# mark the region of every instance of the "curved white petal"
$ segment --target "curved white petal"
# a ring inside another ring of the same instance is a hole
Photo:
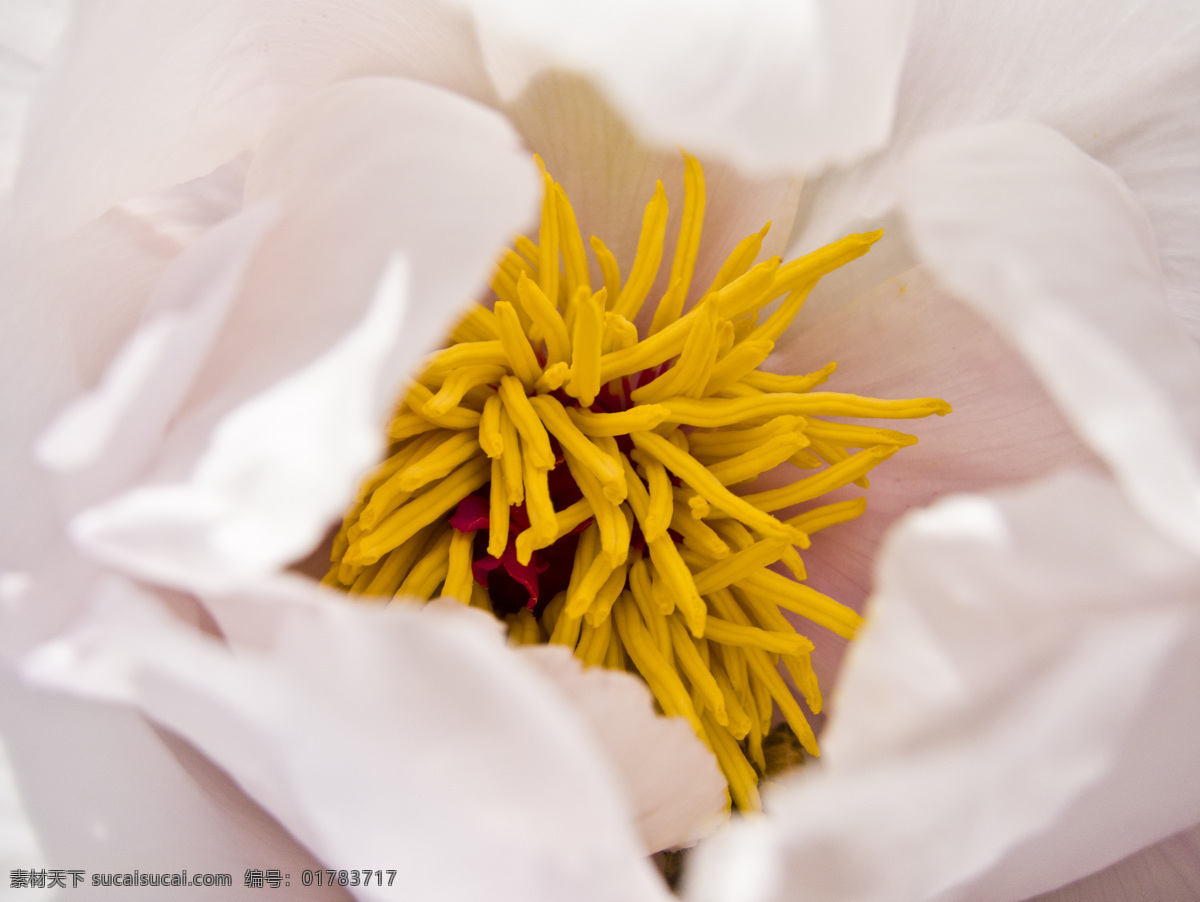
[[[140,476],[152,459],[203,365],[237,295],[248,264],[278,217],[278,205],[266,203],[233,218],[190,247],[157,287],[147,303],[151,312],[109,363],[97,387],[64,410],[39,440],[36,451],[40,463],[70,483],[68,505],[73,508],[101,500]]]
[[[908,171],[905,207],[915,245],[940,278],[959,296],[973,305],[1021,350],[1081,436],[1106,461],[1142,513],[1177,540],[1200,551],[1200,355],[1167,307],[1153,234],[1135,200],[1116,177],[1055,132],[1037,125],[1010,123],[965,129],[927,140],[915,152]]]
[[[584,668],[568,649],[555,646],[533,646],[519,651],[562,691],[579,710],[622,779],[647,853],[690,845],[715,831],[727,818],[728,796],[725,780],[714,757],[684,718],[666,718],[655,712],[651,696],[644,683],[632,675],[598,667]]]
[[[25,687],[6,672],[0,679],[0,723],[15,781],[44,859],[41,864],[25,859],[12,861],[13,868],[41,867],[84,870],[86,882],[75,890],[87,893],[92,873],[158,872],[229,873],[237,893],[247,868],[280,867],[299,877],[300,870],[323,866],[223,774],[175,736],[154,728],[138,713],[127,708]],[[313,888],[314,898],[345,900],[349,898],[341,889]],[[200,898],[230,898],[198,887],[180,890]],[[73,881],[67,876],[68,895]]]
[[[39,681],[138,705],[154,719],[192,742],[331,866],[395,868],[395,887],[362,887],[358,897],[420,899],[667,899],[666,890],[645,860],[611,777],[582,724],[556,694],[506,647],[493,618],[460,608],[451,612],[405,605],[370,607],[334,602],[313,585],[287,580],[240,603],[272,605],[275,630],[269,647],[227,647],[173,623],[132,587],[112,581],[101,589],[93,619],[27,658],[23,671]]]
[[[841,237],[863,215],[879,219],[896,205],[900,184],[899,169],[913,145],[925,136],[959,126],[1009,119],[1040,122],[1059,130],[1088,154],[1113,168],[1137,195],[1149,214],[1160,248],[1169,299],[1175,312],[1187,321],[1192,337],[1200,337],[1200,249],[1193,237],[1200,228],[1200,197],[1194,165],[1200,148],[1200,15],[1194,5],[1143,0],[1081,4],[1066,0],[1022,0],[986,8],[944,0],[924,0],[917,5],[900,88],[892,140],[886,151],[850,170],[834,171],[810,183],[798,245],[807,248]]]
[[[760,173],[796,172],[855,159],[882,145],[889,133],[911,12],[909,3],[756,0],[752,2],[603,2],[563,4],[544,0],[455,0],[476,14],[488,67],[504,99],[515,98],[540,71],[552,65],[585,74],[596,81],[642,136],[660,147],[682,146],[733,161],[744,171]]]
[[[375,74],[415,77],[487,101],[492,91],[468,20],[430,0],[360,0],[351,4],[326,0],[220,0],[199,5],[175,0],[126,0],[82,6],[67,36],[60,63],[35,100],[14,202],[27,220],[61,235],[126,198],[196,178],[259,144],[274,121],[325,86],[349,78]]]
[[[1161,538],[1135,515],[1120,492],[1104,479],[1071,473],[1004,496],[953,496],[900,523],[884,549],[870,623],[848,657],[839,686],[839,712],[825,733],[823,762],[764,800],[771,819],[755,828],[737,827],[700,852],[689,899],[784,899],[799,885],[810,900],[1019,899],[1076,878],[1198,820],[1200,791],[1191,776],[1197,710],[1200,558]],[[736,878],[754,868],[763,882],[753,894],[736,892]]]
[[[533,167],[508,127],[496,114],[435,88],[395,79],[370,79],[332,87],[277,126],[254,161],[247,185],[247,204],[279,205],[279,222],[253,253],[243,275],[215,283],[221,292],[206,301],[203,280],[186,280],[188,261],[205,260],[203,246],[217,245],[225,231],[215,230],[181,259],[175,270],[179,312],[146,321],[95,396],[80,409],[109,409],[112,400],[134,420],[114,425],[106,448],[115,455],[128,442],[143,449],[141,461],[156,453],[148,482],[80,514],[71,531],[91,554],[151,579],[178,586],[210,588],[260,576],[305,555],[343,508],[359,477],[381,453],[384,422],[401,380],[453,321],[454,313],[486,277],[503,238],[526,219],[535,192]],[[44,447],[81,448],[68,432]],[[166,423],[171,427],[159,445],[141,440]],[[405,255],[403,274],[394,266],[380,279],[393,253]],[[330,346],[358,313],[358,322]],[[162,401],[150,410],[146,396]],[[212,265],[199,269],[212,280]]]

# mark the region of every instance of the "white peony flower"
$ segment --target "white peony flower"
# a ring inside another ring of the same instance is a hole
[[[732,242],[774,221],[764,252],[802,253],[853,230],[888,229],[874,253],[822,283],[774,364],[783,372],[840,362],[833,388],[888,397],[942,395],[956,413],[921,430],[922,442],[872,477],[868,516],[822,535],[808,556],[810,584],[868,612],[868,625],[841,672],[820,762],[765,792],[766,817],[734,822],[694,853],[684,894],[693,899],[1021,899],[1080,878],[1200,821],[1190,756],[1197,733],[1200,552],[1196,159],[1200,17],[1184,6],[973,8],[934,3],[609,4],[570,10],[549,3],[215,2],[198,5],[129,1],[76,8],[31,104],[4,228],[5,381],[2,733],[33,867],[232,872],[237,896],[245,869],[358,871],[359,886],[311,886],[305,893],[366,898],[666,898],[643,849],[694,839],[712,825],[712,768],[680,723],[655,718],[635,685],[516,654],[487,620],[455,606],[370,609],[345,604],[283,568],[313,548],[381,450],[383,422],[403,379],[486,282],[497,249],[534,219],[537,151],[571,196],[585,234],[601,234],[621,261],[631,260],[643,205],[657,177],[678,198],[680,143],[705,159],[711,199],[698,283]],[[1138,899],[1170,894],[1183,837],[1113,873]],[[51,28],[6,31],[15,123]],[[827,685],[842,649],[815,635]]]

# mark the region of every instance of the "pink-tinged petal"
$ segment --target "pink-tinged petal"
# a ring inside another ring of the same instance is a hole
[[[506,646],[494,618],[458,605],[368,607],[336,602],[316,586],[291,580],[228,601],[241,606],[269,608],[263,645],[228,647],[179,626],[130,586],[114,582],[101,588],[92,620],[26,659],[23,671],[39,681],[138,705],[147,715],[190,741],[329,865],[353,867],[353,861],[398,871],[394,887],[360,887],[358,898],[473,899],[669,899],[642,853],[615,783],[581,720],[551,687]]]
[[[1143,900],[1200,899],[1200,828],[1194,827],[1144,849],[1104,870],[1064,887],[1039,896],[1030,902],[1139,902]]]
[[[598,667],[584,668],[568,649],[554,646],[523,647],[520,651],[576,705],[596,735],[595,739],[624,781],[629,803],[633,810],[646,852],[691,845],[713,832],[725,821],[728,802],[726,784],[714,757],[683,718],[667,718],[655,712],[652,699],[644,683],[629,674]]]
[[[1193,239],[1200,229],[1200,187],[1194,174],[1200,148],[1200,17],[1193,5],[1142,0],[1081,4],[1067,0],[1025,0],[984,8],[947,0],[925,0],[917,5],[889,149],[851,170],[833,171],[809,183],[798,246],[808,250],[855,230],[855,220],[864,214],[877,220],[896,205],[901,180],[898,171],[913,145],[925,136],[959,126],[1001,120],[1034,121],[1056,128],[1091,156],[1114,169],[1134,191],[1150,217],[1160,248],[1169,301],[1194,338],[1200,338],[1200,245]]]
[[[258,146],[273,123],[321,88],[345,79],[368,75],[392,75],[423,79],[486,102],[491,96],[490,82],[480,66],[477,44],[467,18],[430,1],[364,0],[351,4],[327,0],[223,0],[201,4],[133,0],[81,7],[66,38],[59,64],[36,98],[14,198],[22,217],[61,235],[127,198],[193,179]]]
[[[595,235],[612,251],[625,276],[635,256],[645,206],[654,194],[656,181],[662,180],[669,204],[663,262],[649,297],[656,300],[667,288],[684,202],[683,160],[679,148],[652,149],[592,83],[575,74],[556,71],[540,73],[505,110],[529,146],[542,157],[550,174],[562,184],[574,209],[584,241]],[[785,251],[804,180],[791,175],[749,177],[715,156],[687,147],[702,163],[706,186],[706,207],[703,232],[690,297],[698,298],[738,242],[772,222],[772,227],[762,245],[761,259]],[[602,284],[599,270],[593,262],[593,285]]]
[[[838,713],[825,732],[823,763],[764,797],[769,819],[751,828],[737,825],[698,855],[689,899],[788,899],[800,884],[809,900],[962,899],[1024,898],[1086,874],[1200,820],[1200,787],[1193,778],[1200,668],[1200,558],[1166,540],[1140,518],[1108,478],[1069,472],[1012,493],[953,496],[905,520],[893,530],[880,558],[878,586],[866,628],[847,659],[838,690]],[[736,880],[750,868],[761,876],[754,892],[740,892]]]
[[[332,87],[276,127],[253,162],[246,189],[248,205],[278,205],[279,222],[255,251],[216,336],[186,320],[176,336],[202,365],[179,401],[147,482],[82,513],[71,529],[91,554],[151,579],[183,587],[211,586],[263,574],[304,556],[341,512],[361,475],[381,453],[385,422],[404,376],[449,327],[462,303],[479,290],[506,235],[527,218],[536,191],[533,166],[505,122],[492,112],[441,90],[398,79],[369,79]],[[204,297],[194,289],[186,300],[197,317]],[[127,429],[113,432],[112,448],[131,437]],[[142,340],[156,323],[151,318],[132,341]]]
[[[909,167],[905,207],[915,245],[945,285],[977,309],[1022,352],[1081,437],[1105,460],[1144,516],[1189,547],[1200,550],[1200,354],[1167,307],[1152,228],[1133,197],[1114,174],[1053,131],[1038,125],[1007,123],[965,129],[927,140],[918,148]]]
[[[774,371],[790,373],[811,372],[834,360],[839,366],[823,388],[877,397],[941,397],[954,407],[952,415],[907,421],[862,421],[918,436],[918,444],[903,449],[870,473],[870,489],[846,487],[831,498],[865,497],[867,512],[853,521],[828,528],[813,536],[811,549],[804,553],[811,586],[862,612],[872,585],[873,565],[885,533],[900,516],[948,494],[1017,485],[1071,465],[1101,465],[1076,435],[1022,357],[980,316],[941,287],[923,266],[886,282],[809,326],[802,318],[794,334],[785,338],[769,363]],[[832,688],[846,640],[797,618],[797,628],[817,642],[813,661],[823,685]],[[771,477],[776,482],[792,481],[804,472],[787,465]]]
[[[229,873],[234,890],[190,888],[181,891],[200,899],[228,899],[242,887],[245,869],[277,867],[299,880],[300,871],[324,866],[224,775],[178,737],[150,725],[139,713],[124,707],[27,688],[6,674],[0,679],[0,722],[14,779],[45,861],[12,860],[12,868],[42,867],[84,869],[86,882],[76,890],[87,893],[92,873],[162,872]],[[340,887],[311,888],[315,899],[349,900]]]
[[[503,97],[515,98],[542,69],[552,66],[583,73],[597,82],[642,136],[660,147],[682,146],[733,161],[746,172],[792,172],[855,159],[883,145],[890,128],[911,11],[910,3],[757,1],[752,3],[614,2],[563,5],[547,1],[460,0],[479,18],[481,40],[489,69]]]

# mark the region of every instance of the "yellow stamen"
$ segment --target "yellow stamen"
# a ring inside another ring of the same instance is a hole
[[[793,261],[757,260],[767,227],[741,241],[687,313],[706,207],[703,170],[694,158],[684,155],[684,206],[667,284],[643,335],[635,324],[661,265],[669,207],[661,183],[646,207],[641,235],[624,284],[616,258],[597,237],[589,242],[605,284],[593,292],[585,244],[567,194],[545,171],[542,217],[535,239],[521,235],[501,258],[491,282],[496,298],[493,310],[475,304],[406,392],[388,432],[394,443],[387,461],[368,477],[335,538],[327,583],[359,599],[445,595],[503,618],[514,643],[567,645],[585,664],[632,671],[642,676],[664,715],[684,717],[717,758],[735,804],[748,811],[759,806],[757,782],[766,772],[772,720],[778,710],[807,753],[818,754],[814,734],[778,667],[785,668],[811,711],[820,713],[822,699],[810,658],[813,646],[781,611],[793,612],[848,639],[862,626],[859,614],[807,585],[802,551],[814,533],[862,515],[866,501],[852,498],[778,516],[777,512],[852,484],[866,486],[866,473],[917,439],[902,432],[827,417],[906,419],[950,412],[939,398],[885,400],[812,390],[829,379],[834,363],[806,375],[779,375],[760,370],[821,276],[865,253],[882,233],[854,234]],[[771,469],[791,466],[817,471],[777,488],[745,494],[737,488]],[[794,579],[769,569],[782,564]]]

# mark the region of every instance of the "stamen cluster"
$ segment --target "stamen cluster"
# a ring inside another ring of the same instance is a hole
[[[493,278],[494,308],[475,304],[409,390],[391,424],[391,455],[365,483],[336,540],[326,582],[359,596],[427,599],[447,595],[504,617],[516,642],[566,644],[587,664],[634,671],[644,679],[665,715],[686,717],[716,756],[739,809],[759,808],[757,781],[766,768],[762,746],[777,707],[807,753],[819,754],[813,731],[778,667],[781,663],[814,714],[823,704],[809,657],[813,646],[782,613],[786,609],[850,639],[861,624],[859,614],[808,586],[801,554],[815,531],[862,514],[864,499],[826,504],[782,519],[775,514],[854,482],[866,488],[865,473],[916,438],[899,432],[825,418],[918,418],[951,410],[940,399],[884,400],[813,390],[828,378],[835,364],[808,375],[780,376],[759,369],[820,277],[865,253],[882,233],[852,235],[786,265],[777,257],[754,265],[767,228],[736,246],[697,303],[684,314],[699,245],[705,201],[702,167],[685,154],[685,204],[668,286],[644,330],[635,325],[658,273],[666,230],[667,201],[660,183],[645,212],[636,258],[623,284],[616,260],[598,238],[590,241],[604,284],[593,291],[585,247],[564,190],[547,175],[538,242],[522,236],[503,258]],[[783,487],[743,494],[731,490],[783,464],[817,472]],[[761,310],[782,296],[782,303],[766,317]]]

